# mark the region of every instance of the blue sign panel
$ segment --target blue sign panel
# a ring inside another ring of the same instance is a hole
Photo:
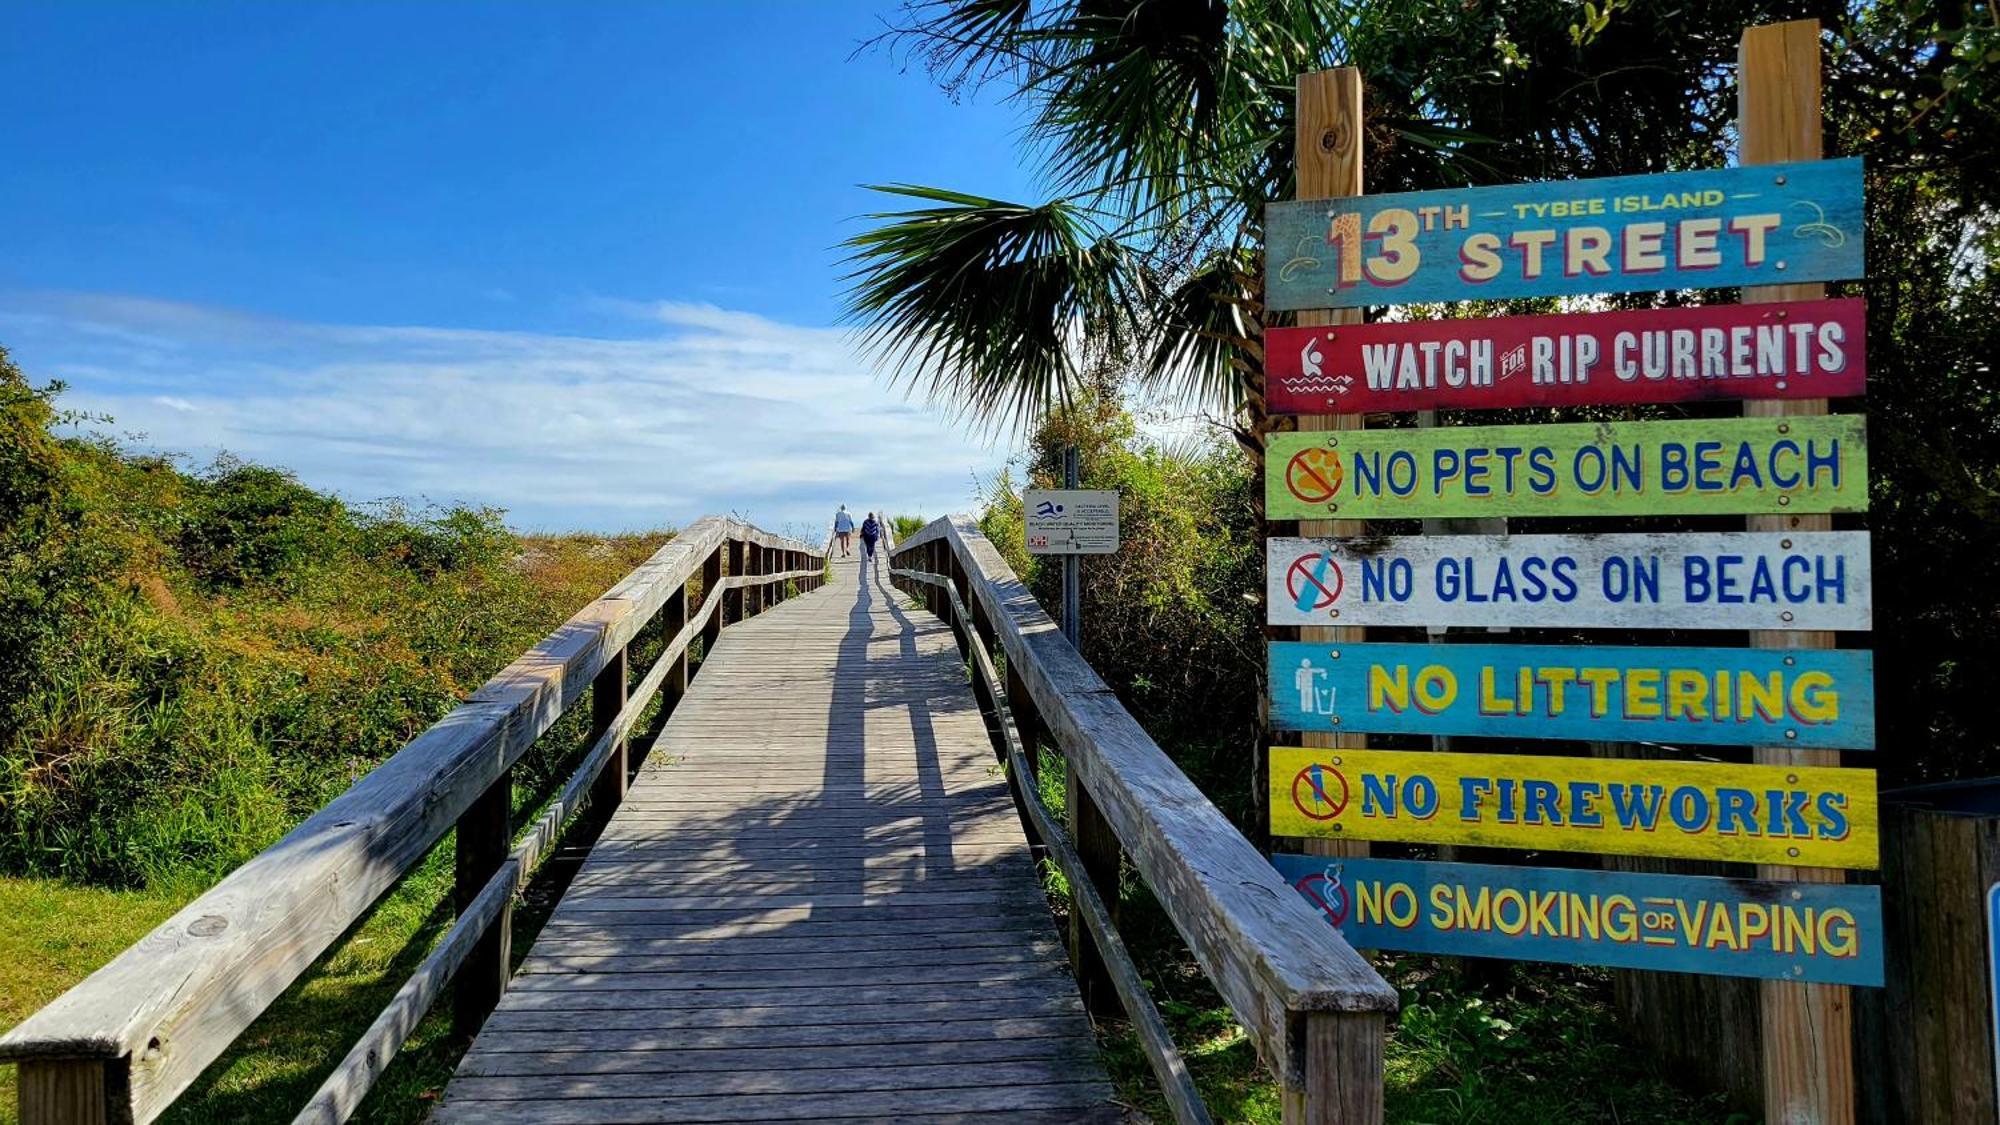
[[[1277,310],[1833,281],[1864,275],[1862,161],[1852,158],[1688,172],[1272,203],[1266,206],[1268,306]]]
[[[1489,957],[1878,987],[1883,981],[1879,887],[1858,885],[1787,883],[1691,876],[1282,854],[1271,857],[1279,872],[1357,948]]]
[[[1993,1055],[1995,1066],[1996,1089],[2000,1089],[2000,883],[1996,883],[1988,889],[1986,906],[1989,953],[1989,986],[1991,1001],[1993,1044]]]
[[[1276,729],[1737,745],[1770,745],[1863,750],[1876,746],[1871,654],[1863,651],[1719,648],[1280,642],[1269,645],[1271,712]]]

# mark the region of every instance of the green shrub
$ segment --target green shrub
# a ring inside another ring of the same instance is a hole
[[[33,388],[0,351],[0,870],[118,886],[201,887],[248,858],[382,760],[652,551],[660,537],[520,539],[490,510],[411,511],[395,504],[364,512],[305,486],[289,473],[225,458],[192,473],[104,441],[58,437],[57,387]],[[520,771],[525,796],[559,773],[564,731],[557,731]]]
[[[1232,445],[1217,441],[1172,450],[1140,436],[1130,416],[1111,400],[1095,399],[1049,419],[1034,433],[1026,466],[1029,487],[1057,487],[1063,446],[1078,446],[1082,487],[1116,489],[1120,494],[1120,551],[1081,560],[1082,653],[1148,731],[1225,812],[1245,824],[1250,807],[1262,633],[1258,604],[1246,596],[1261,584],[1261,549],[1256,530],[1253,471]],[[1060,607],[1060,567],[1026,554],[1019,494],[1010,475],[1003,475],[988,489],[980,527],[1046,606]]]

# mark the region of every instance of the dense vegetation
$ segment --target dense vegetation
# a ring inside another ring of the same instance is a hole
[[[1261,605],[1244,595],[1259,586],[1262,562],[1251,498],[1259,483],[1245,461],[1221,441],[1171,449],[1142,438],[1132,418],[1108,398],[1092,396],[1073,411],[1052,415],[1034,432],[1022,465],[1029,487],[1059,487],[1063,448],[1075,444],[1083,486],[1120,492],[1120,551],[1082,560],[1081,603],[1084,653],[1124,702],[1225,812],[1254,835],[1245,744],[1255,739],[1256,696],[1263,659]],[[1004,476],[990,486],[980,525],[1045,606],[1061,606],[1060,567],[1041,565],[1025,552],[1019,494],[1012,479]]]
[[[61,411],[53,388],[38,388],[0,352],[0,870],[116,886],[201,887],[243,861],[354,780],[651,551],[660,537],[522,541],[492,511],[359,509],[309,489],[279,470],[223,459],[191,472],[164,458],[130,453],[107,441],[58,437]]]

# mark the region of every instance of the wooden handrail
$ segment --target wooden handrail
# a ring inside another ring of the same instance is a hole
[[[360,781],[91,976],[0,1038],[0,1060],[19,1061],[23,1125],[60,1121],[147,1122],[154,1118],[476,802],[625,650],[632,639],[698,572],[705,580],[704,601],[591,748],[561,795],[461,911],[460,921],[370,1029],[302,1117],[314,1121],[342,1120],[477,941],[505,918],[511,896],[584,797],[649,700],[696,636],[712,637],[727,593],[817,582],[825,566],[820,551],[732,520],[709,516],[688,527],[622,580]],[[821,567],[721,576],[714,557],[729,548],[787,552]]]
[[[1081,856],[1035,790],[1028,752],[1008,708],[996,705],[992,711],[1001,736],[1004,758],[1018,785],[1020,802],[1044,846],[1068,881],[1075,907],[1108,968],[1112,985],[1133,1023],[1178,1125],[1208,1125],[1212,1120],[1177,1047],[1115,925],[1113,913],[1094,884]],[[990,699],[1002,700],[1004,689],[985,642],[977,630],[972,613],[947,577],[910,570],[892,570],[891,577],[943,589],[961,638]]]
[[[1019,684],[1091,801],[1115,834],[1211,981],[1286,1088],[1286,1121],[1368,1122],[1381,1120],[1384,1019],[1399,1006],[1396,991],[1295,893],[1262,856],[1160,749],[1067,640],[972,520],[963,516],[938,519],[898,546],[897,569],[935,574],[964,596],[968,614],[984,628],[973,633],[977,644],[996,643],[1006,656],[1010,682]],[[935,546],[949,551],[950,568],[921,565]]]

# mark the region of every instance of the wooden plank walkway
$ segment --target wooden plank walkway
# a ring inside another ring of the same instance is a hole
[[[1081,1122],[1122,1121],[950,629],[926,612],[907,609],[879,569],[864,583],[854,562],[836,560],[835,582],[728,629],[648,755],[643,769],[452,1080],[435,1122],[719,1122],[797,1120]]]

